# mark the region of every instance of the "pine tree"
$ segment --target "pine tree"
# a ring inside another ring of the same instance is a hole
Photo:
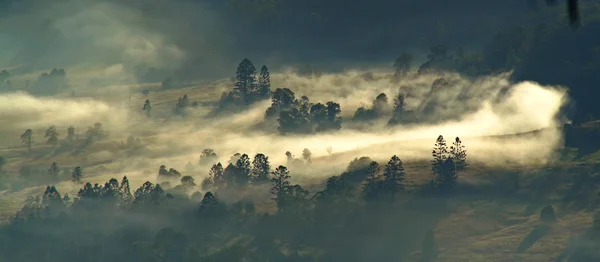
[[[146,115],[146,116],[150,117],[152,109],[151,105],[149,100],[146,100],[144,104],[142,109],[143,111]]]
[[[215,187],[223,187],[225,184],[224,175],[223,177],[224,171],[222,164],[220,162],[218,163],[213,165],[210,170],[209,172],[209,176],[211,179]]]
[[[48,170],[49,177],[56,178],[60,172],[60,169],[57,163],[55,162],[53,162]]]
[[[447,193],[451,191],[455,187],[457,183],[457,178],[456,167],[452,158],[447,158],[442,165],[440,169],[436,180],[438,188],[442,193]]]
[[[437,139],[432,152],[433,160],[431,161],[432,165],[432,170],[435,174],[439,174],[444,163],[448,157],[448,151],[446,142],[443,136],[441,134]]]
[[[394,113],[398,113],[397,114],[404,112],[405,96],[403,93],[398,93],[394,100]]]
[[[390,195],[392,202],[395,198],[395,195],[401,190],[403,189],[403,182],[405,177],[405,173],[402,161],[395,154],[386,165],[384,171],[384,178],[385,178],[383,187],[386,193]]]
[[[253,102],[254,100],[252,96],[256,88],[256,69],[252,62],[248,59],[244,59],[238,66],[236,73],[236,79],[234,91],[239,95],[244,103],[249,104]]]
[[[252,171],[253,182],[256,183],[263,183],[268,181],[269,179],[269,175],[271,167],[270,166],[269,160],[267,156],[261,153],[258,153],[254,158],[254,159],[252,163],[253,164]]]
[[[270,80],[270,74],[267,67],[263,64],[258,80],[258,98],[261,99],[268,99],[270,96],[271,91],[270,88],[271,85]]]
[[[58,133],[55,126],[51,126],[45,131],[45,135],[44,137],[48,138],[47,143],[48,144],[53,146],[53,147],[57,145],[58,143]]]
[[[207,192],[204,196],[200,204],[199,211],[200,215],[205,218],[219,218],[222,212],[224,211],[221,204],[218,200],[216,196],[211,192]]]
[[[133,201],[133,197],[131,191],[130,184],[128,179],[127,176],[124,176],[121,182],[119,190],[119,193],[121,201],[121,205],[125,205],[125,206],[129,204]]]
[[[365,201],[370,202],[374,202],[379,198],[383,184],[379,176],[379,170],[380,168],[377,162],[372,161],[369,165],[366,171],[367,175],[364,182],[363,193]]]
[[[289,178],[290,180],[289,172],[285,166],[279,166],[272,173],[271,183],[272,187],[271,187],[270,191],[273,196],[272,200],[274,200],[277,204],[278,208],[282,208],[284,204],[283,202],[285,198],[284,194],[290,186]]]
[[[81,168],[82,167],[77,166],[72,172],[72,181],[76,183],[80,183],[82,182],[83,174]]]
[[[244,154],[240,156],[240,157],[236,162],[234,166],[235,167],[233,175],[234,175],[233,180],[234,184],[239,185],[243,185],[247,184],[250,180],[251,176],[251,164],[249,156],[246,154]]]
[[[33,132],[31,129],[27,129],[21,136],[21,142],[27,146],[29,151],[31,151],[32,140],[32,136]]]
[[[466,160],[467,155],[466,152],[465,147],[459,137],[456,137],[455,140],[450,148],[450,156],[454,161],[455,167],[456,165],[456,170],[461,171],[465,169],[467,165]]]
[[[189,105],[189,100],[187,94],[184,94],[184,96],[179,98],[175,108],[175,113],[181,115],[181,116],[185,116],[186,115],[186,111]]]

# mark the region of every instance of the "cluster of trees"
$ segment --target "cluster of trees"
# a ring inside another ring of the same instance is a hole
[[[40,95],[52,95],[60,92],[65,90],[68,86],[66,73],[64,69],[54,68],[48,73],[42,73],[32,87],[28,87],[28,91],[33,94]]]
[[[381,92],[374,100],[371,108],[360,107],[356,110],[352,120],[363,121],[367,121],[376,119],[385,114],[389,107],[387,94]]]
[[[222,189],[227,187],[231,188],[242,187],[251,184],[263,184],[268,182],[271,171],[271,166],[268,156],[261,153],[256,154],[253,160],[246,154],[235,153],[230,159],[228,165],[224,168],[220,162],[213,164],[209,172],[209,176],[204,179],[201,184],[204,190],[215,189]]]
[[[161,185],[146,182],[133,192],[126,176],[120,181],[112,178],[103,185],[85,183],[74,198],[67,195],[62,196],[54,186],[48,186],[41,197],[27,199],[23,207],[8,225],[0,227],[0,258],[9,261],[83,261],[95,261],[99,258],[112,261],[163,261],[167,262],[220,261],[362,261],[369,258],[375,261],[404,260],[418,250],[423,261],[433,261],[436,255],[435,236],[435,218],[441,215],[432,210],[443,210],[434,206],[441,204],[440,198],[425,205],[410,197],[403,161],[393,155],[384,167],[366,157],[351,162],[345,173],[327,179],[322,190],[313,195],[301,186],[290,182],[290,171],[284,165],[271,169],[268,157],[258,153],[251,162],[247,154],[234,154],[225,169],[220,162],[210,168],[210,176],[202,182],[203,193],[196,192],[189,198],[187,194],[173,194],[168,192],[183,190],[198,190],[191,176],[180,177],[181,184],[170,190]],[[277,210],[274,214],[260,213],[249,198],[227,205],[219,196],[219,192],[233,188],[238,191],[261,190],[262,185],[269,185],[269,193]],[[81,168],[73,170],[73,181],[82,181]],[[310,163],[311,152],[306,148],[302,158]],[[365,241],[378,241],[379,245],[364,245]],[[60,170],[54,163],[49,172]],[[41,237],[53,241],[32,241]],[[160,171],[169,173],[163,165]],[[212,150],[203,155],[212,156]],[[465,160],[466,154],[458,154]]]
[[[294,92],[287,88],[278,88],[273,92],[271,105],[266,111],[264,116],[268,119],[277,119],[279,126],[279,130],[282,134],[295,133],[305,133],[321,132],[341,129],[342,120],[341,113],[341,108],[339,104],[331,101],[324,104],[320,103],[315,104],[310,102],[308,97],[302,96],[300,100],[296,99]]]
[[[216,113],[218,113],[240,109],[258,101],[268,99],[271,95],[271,88],[270,75],[267,66],[263,65],[258,76],[256,68],[252,62],[248,59],[243,59],[237,67],[233,90],[229,92],[223,92],[220,100],[216,109]]]
[[[94,125],[89,127],[84,134],[77,134],[75,129],[73,126],[69,126],[67,130],[67,134],[63,141],[62,141],[64,145],[75,146],[81,146],[83,147],[88,146],[95,141],[103,139],[107,135],[103,129],[101,123],[95,123]],[[54,125],[45,130],[44,138],[46,138],[46,144],[51,145],[53,148],[59,144],[59,140],[58,136],[60,135]],[[21,143],[26,146],[30,152],[34,141],[33,137],[34,133],[32,129],[28,129],[23,132],[20,137]]]
[[[432,182],[439,190],[445,193],[449,192],[456,186],[457,180],[457,171],[461,171],[465,169],[467,164],[466,161],[466,149],[459,137],[456,137],[449,149],[447,143],[441,134],[437,139],[432,153],[433,157],[432,164],[432,171],[435,173],[436,177]]]
[[[182,97],[178,98],[178,100],[176,104],[174,109],[174,113],[183,117],[187,116],[188,108],[191,108],[189,107],[195,108],[199,106],[199,103],[195,100],[191,105],[188,97],[185,93]],[[150,105],[149,101],[147,105]],[[147,110],[144,110],[145,114]]]

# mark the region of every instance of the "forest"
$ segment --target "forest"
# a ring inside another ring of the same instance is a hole
[[[26,5],[0,0],[6,11],[0,22],[37,21],[35,14],[51,14],[38,31],[25,24],[9,28],[0,23],[9,38],[0,38],[0,77],[0,261],[96,262],[105,261],[191,262],[196,261],[324,261],[556,261],[575,262],[600,261],[600,120],[595,98],[600,59],[598,41],[600,2],[580,0],[576,10],[572,1],[528,1],[519,6],[514,3],[480,3],[468,0],[455,5],[429,0],[411,6],[405,2],[273,1],[153,1],[143,5],[134,1],[67,2],[50,4],[32,0]],[[481,28],[462,30],[473,21],[479,21]],[[482,19],[491,9],[499,13]]]

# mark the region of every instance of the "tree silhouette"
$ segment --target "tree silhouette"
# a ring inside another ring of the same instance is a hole
[[[187,94],[184,94],[184,96],[179,98],[175,108],[175,113],[179,115],[184,116],[187,114],[187,111],[186,111],[189,106],[189,100]]]
[[[237,95],[241,97],[242,101],[247,104],[254,102],[252,95],[255,91],[256,87],[256,69],[252,62],[247,59],[243,59],[241,63],[238,66],[236,73],[236,77],[235,86],[234,90]]]
[[[379,197],[383,186],[383,182],[379,176],[379,166],[377,162],[371,161],[366,171],[366,177],[364,181],[363,193],[365,201],[372,202],[376,201]]]
[[[450,148],[450,153],[449,151],[450,156],[454,161],[455,166],[456,164],[456,170],[461,171],[465,169],[467,165],[466,158],[467,156],[466,152],[465,147],[459,137],[456,137],[455,140]]]
[[[33,132],[31,129],[27,129],[21,136],[21,142],[27,146],[29,151],[31,151],[32,140],[32,136]]]
[[[55,162],[53,162],[48,170],[48,172],[49,176],[53,178],[57,178],[58,174],[60,173],[60,169],[57,163]]]
[[[121,205],[126,206],[130,204],[133,200],[133,196],[131,192],[130,184],[128,179],[127,176],[124,176],[121,182],[119,189],[119,196],[121,200]]]
[[[405,173],[402,161],[395,154],[386,165],[384,169],[384,174],[383,172],[384,177],[383,188],[386,193],[390,195],[392,201],[394,200],[396,195],[399,191],[403,189],[403,182],[405,177]]]
[[[47,143],[48,144],[53,146],[54,148],[58,143],[58,133],[55,126],[50,126],[45,132],[45,138],[48,138]]]
[[[265,115],[266,118],[273,118],[279,116],[280,112],[284,111],[289,110],[297,105],[298,101],[296,100],[294,92],[287,88],[278,88],[272,93],[271,100],[271,106],[266,110]]]
[[[224,170],[222,165],[219,161],[219,163],[214,164],[211,168],[209,172],[209,176],[212,180],[214,186],[218,187],[222,187],[225,185],[224,174]]]
[[[256,154],[252,163],[252,181],[255,183],[264,183],[269,181],[269,175],[271,171],[270,169],[271,169],[268,157],[261,153],[257,153],[259,154]]]
[[[270,191],[273,196],[272,200],[274,200],[279,208],[282,208],[284,197],[285,192],[290,185],[289,178],[290,180],[289,172],[285,166],[280,166],[275,169],[272,173],[271,184],[272,186]]]
[[[73,126],[69,126],[67,130],[67,135],[66,140],[70,142],[74,142],[76,137],[75,136],[75,128]]]
[[[235,165],[235,171],[236,169],[234,180],[236,185],[243,185],[247,184],[250,180],[251,176],[251,164],[249,156],[247,154],[243,154],[237,161]]]
[[[439,174],[441,169],[445,162],[448,157],[448,151],[446,142],[443,136],[441,134],[437,139],[432,152],[433,159],[431,162],[432,166],[432,170],[435,174]]]
[[[267,66],[263,65],[258,79],[258,92],[257,97],[260,99],[266,99],[270,97],[271,90],[270,89],[271,84],[270,81],[270,74],[268,70]]]
[[[209,148],[205,148],[207,149],[203,149],[202,154],[200,157],[199,163],[201,164],[201,165],[214,163],[217,159],[218,161],[218,157],[214,150]]]
[[[311,158],[312,154],[310,150],[308,148],[304,148],[306,149],[303,149],[302,156],[306,163],[310,163],[312,162]]]
[[[183,176],[180,181],[181,181],[181,184],[185,186],[196,186],[194,178],[190,176]]]
[[[82,168],[78,166],[74,168],[72,172],[72,181],[76,183],[80,183],[82,182],[83,174],[81,169]]]
[[[147,117],[150,117],[152,109],[150,101],[147,99],[144,104],[142,110]]]
[[[451,191],[455,187],[457,183],[457,178],[456,167],[452,158],[447,158],[442,165],[437,174],[437,180],[436,178],[437,185],[439,189],[442,193],[447,193]]]

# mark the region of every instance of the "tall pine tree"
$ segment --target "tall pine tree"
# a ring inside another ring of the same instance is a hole
[[[289,178],[290,180],[289,172],[285,166],[280,166],[275,169],[272,173],[271,184],[272,186],[270,191],[273,196],[273,200],[277,203],[278,208],[281,210],[284,205],[285,195],[290,185]]]
[[[440,173],[445,161],[448,157],[448,150],[446,142],[443,136],[441,134],[437,139],[432,152],[433,160],[431,161],[432,165],[432,170],[435,174],[439,174]]]
[[[268,157],[262,153],[258,153],[254,158],[254,159],[252,163],[253,167],[252,168],[252,181],[255,183],[261,183],[268,182],[269,178],[270,169],[271,169]]]
[[[377,201],[380,195],[383,183],[379,176],[379,167],[378,162],[372,161],[366,171],[367,176],[364,182],[363,193],[365,201],[370,202]]]
[[[256,87],[256,69],[252,62],[246,58],[238,65],[236,73],[236,79],[234,91],[239,95],[243,102],[247,104],[254,102],[253,93],[255,93]]]
[[[21,136],[21,142],[26,145],[27,145],[29,151],[31,151],[32,139],[33,132],[31,129],[27,129]]]
[[[453,158],[455,166],[457,171],[461,171],[465,169],[467,165],[466,160],[467,155],[465,147],[459,137],[456,137],[455,140],[450,148],[450,157]]]
[[[399,191],[403,189],[403,184],[405,173],[402,161],[395,154],[386,165],[384,171],[384,181],[383,188],[385,192],[389,195],[392,201],[394,200],[396,195]]]
[[[257,97],[260,99],[268,99],[270,96],[271,91],[270,88],[271,85],[270,80],[270,74],[266,65],[263,65],[259,76],[258,79],[258,92]]]
[[[58,133],[55,126],[53,125],[54,126],[50,126],[45,132],[45,137],[48,138],[47,143],[48,144],[53,146],[54,148],[58,143]]]
[[[80,183],[82,182],[83,174],[81,168],[82,167],[77,166],[72,172],[72,181],[76,183]]]

